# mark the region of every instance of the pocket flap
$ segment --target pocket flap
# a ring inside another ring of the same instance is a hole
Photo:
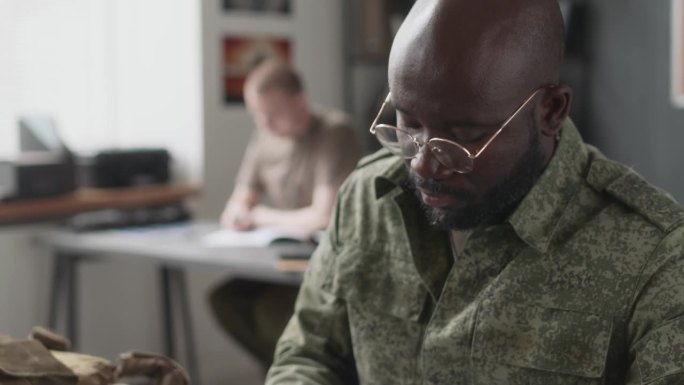
[[[680,317],[664,324],[653,330],[645,336],[637,343],[636,348],[637,352],[636,359],[644,383],[648,383],[675,374],[684,373],[682,361],[682,352],[684,352],[684,317]]]
[[[531,306],[506,305],[498,307],[494,306],[480,309],[475,327],[473,357],[482,360],[495,360],[515,366],[591,378],[598,378],[602,376],[605,368],[612,328],[612,321],[593,314]]]
[[[423,309],[428,293],[416,271],[410,256],[403,257],[390,254],[384,251],[363,251],[355,249],[350,249],[342,252],[336,259],[336,267],[331,289],[333,294],[363,308],[387,313],[399,318],[418,321]]]

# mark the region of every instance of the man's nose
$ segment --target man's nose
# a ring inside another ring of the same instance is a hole
[[[430,150],[428,145],[422,145],[415,157],[410,160],[410,165],[411,169],[424,179],[441,179],[452,172],[444,166],[434,155]]]

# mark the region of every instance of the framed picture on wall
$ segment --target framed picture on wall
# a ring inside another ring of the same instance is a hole
[[[227,12],[238,11],[269,13],[282,14],[289,14],[291,11],[291,0],[222,0],[222,9]]]
[[[280,37],[258,36],[228,36],[223,38],[222,45],[222,66],[223,96],[224,102],[228,104],[243,103],[243,87],[245,79],[250,70],[265,58],[275,57],[287,62],[291,62],[291,45],[289,39]]]
[[[673,103],[680,108],[684,108],[684,0],[672,0],[672,62],[672,95]]]

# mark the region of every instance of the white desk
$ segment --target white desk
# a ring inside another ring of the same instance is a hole
[[[174,314],[180,314],[186,350],[185,363],[194,384],[199,384],[194,347],[194,339],[184,271],[182,267],[192,265],[207,265],[221,267],[235,275],[265,281],[296,285],[301,282],[302,273],[281,271],[277,266],[281,256],[309,256],[315,248],[314,244],[298,243],[279,244],[263,248],[206,248],[200,241],[202,236],[216,229],[216,224],[192,223],[157,226],[119,230],[112,230],[78,233],[62,230],[47,231],[36,236],[37,243],[51,248],[55,254],[56,262],[53,276],[48,325],[56,330],[60,308],[63,312],[66,336],[76,345],[78,306],[77,289],[78,285],[77,266],[80,261],[108,258],[125,259],[148,259],[159,262],[163,312],[165,353],[171,357],[178,358],[174,336],[175,325]]]

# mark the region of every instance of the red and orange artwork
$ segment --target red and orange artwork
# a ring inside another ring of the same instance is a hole
[[[243,87],[246,76],[253,67],[265,58],[274,57],[289,62],[291,55],[291,45],[289,39],[278,37],[225,37],[222,42],[223,50],[223,97],[225,103],[243,103]]]

